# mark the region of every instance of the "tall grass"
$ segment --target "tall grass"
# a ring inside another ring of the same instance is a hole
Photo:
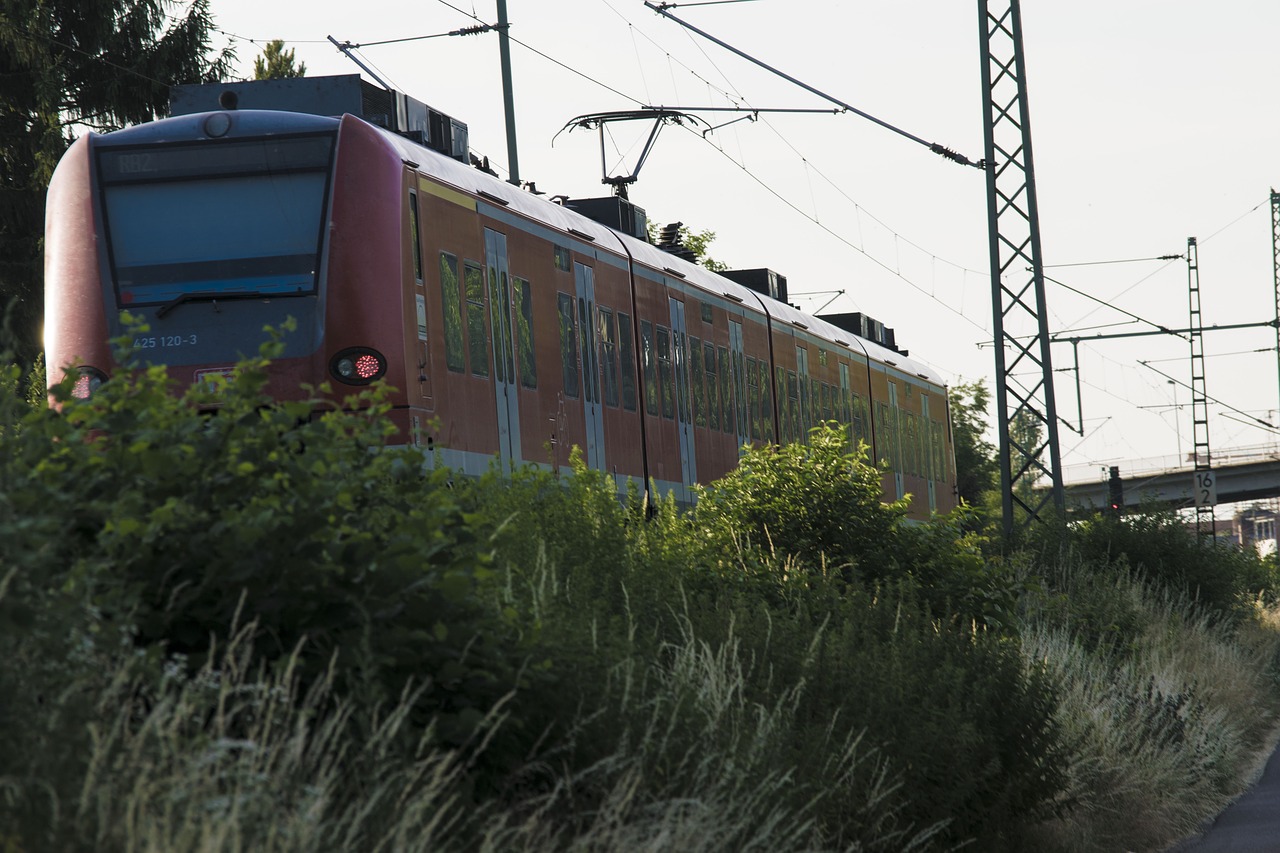
[[[1274,718],[1279,634],[1242,595],[1264,587],[1275,601],[1275,569],[1243,555],[1198,551],[1177,528],[1095,525],[1078,532],[1082,556],[1067,564],[987,554],[958,517],[906,529],[898,506],[880,503],[877,476],[832,432],[782,454],[761,449],[694,514],[618,501],[613,481],[582,466],[562,479],[534,470],[453,483],[444,470],[421,474],[421,458],[382,448],[381,419],[336,413],[312,421],[305,406],[267,406],[263,358],[233,376],[216,419],[196,415],[198,400],[173,397],[162,374],[144,370],[56,413],[21,400],[17,372],[0,369],[0,851],[56,850],[886,850],[1151,850],[1207,817],[1231,795]],[[772,507],[762,525],[756,500]]]
[[[717,646],[688,635],[656,662],[627,661],[613,669],[606,707],[586,709],[570,730],[593,736],[601,717],[626,718],[599,759],[584,768],[556,760],[572,750],[572,738],[523,772],[541,777],[535,786],[478,801],[467,780],[466,763],[487,746],[481,741],[473,751],[441,749],[428,731],[413,734],[411,692],[379,713],[367,737],[352,739],[352,717],[368,707],[339,696],[331,677],[300,690],[297,653],[271,666],[254,658],[253,624],[214,652],[194,675],[171,663],[158,676],[136,655],[122,654],[113,672],[87,673],[60,701],[92,703],[94,721],[87,725],[87,750],[45,763],[36,778],[2,780],[10,819],[24,795],[53,797],[35,820],[8,825],[0,834],[6,850],[192,851],[671,850],[813,850],[827,847],[814,813],[853,787],[860,799],[840,804],[864,831],[848,849],[895,851],[927,850],[940,827],[910,830],[895,817],[902,791],[884,757],[857,736],[833,745],[825,760],[833,786],[807,792],[796,807],[796,773],[779,760],[780,746],[788,742],[801,685],[782,693],[776,705],[764,708],[744,698],[749,671],[734,640]],[[497,703],[486,716],[490,732],[505,724],[505,703]],[[74,792],[64,803],[56,792]]]
[[[484,831],[486,849],[657,851],[759,851],[834,849],[816,816],[852,789],[859,797],[839,802],[848,824],[860,827],[856,837],[843,846],[868,851],[928,850],[942,825],[914,830],[898,818],[903,791],[887,760],[860,735],[831,741],[820,768],[806,768],[806,776],[826,776],[829,786],[804,786],[800,772],[785,760],[786,745],[791,742],[802,685],[783,691],[775,704],[765,707],[746,699],[749,672],[735,637],[719,645],[689,635],[666,648],[661,666],[628,660],[614,669],[604,705],[574,728],[595,740],[599,714],[622,722],[614,729],[608,752],[586,767],[551,775],[550,791],[516,804]],[[542,765],[549,770],[555,763],[557,750]]]
[[[217,850],[442,850],[473,815],[460,804],[464,789],[458,753],[430,747],[430,737],[412,734],[405,749],[412,703],[407,697],[378,716],[369,739],[352,739],[350,723],[359,706],[336,695],[333,679],[322,680],[300,693],[296,653],[272,667],[253,657],[253,625],[237,633],[192,676],[181,665],[167,665],[158,679],[136,655],[121,655],[114,671],[83,677],[62,701],[91,703],[94,719],[84,727],[88,736],[82,753],[47,757],[34,778],[7,779],[8,850],[212,851]],[[16,807],[30,793],[50,798],[46,807],[28,813]],[[60,802],[59,791],[73,795]]]
[[[1098,567],[1082,561],[1058,572],[1057,587],[1065,592],[1107,589],[1110,615],[1123,614],[1114,622],[1100,626],[1108,641],[1100,644],[1098,619],[1073,620],[1054,608],[1033,607],[1022,628],[1023,652],[1030,662],[1048,667],[1060,684],[1058,715],[1072,749],[1066,797],[1074,804],[1062,819],[1040,826],[1037,835],[1041,847],[1066,851],[1123,850],[1160,850],[1192,832],[1223,808],[1247,782],[1258,750],[1266,747],[1279,710],[1275,662],[1280,646],[1272,615],[1261,608],[1233,623],[1170,592],[1109,566]]]

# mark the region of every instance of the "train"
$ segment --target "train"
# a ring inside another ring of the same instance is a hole
[[[563,471],[575,446],[588,466],[614,477],[621,494],[634,484],[687,505],[695,487],[732,471],[744,446],[802,441],[819,422],[838,421],[880,467],[887,501],[911,495],[908,517],[924,519],[957,506],[955,466],[946,385],[934,370],[896,345],[892,331],[860,313],[813,317],[787,302],[786,279],[769,269],[712,272],[672,245],[650,243],[643,210],[624,198],[552,199],[501,180],[468,150],[465,124],[402,95],[377,89],[357,75],[176,87],[171,117],[77,140],[59,162],[48,189],[45,245],[46,357],[51,385],[72,371],[77,395],[88,395],[120,369],[110,341],[128,332],[121,314],[139,318],[149,329],[131,340],[133,353],[185,385],[230,372],[240,358],[257,353],[265,329],[294,321],[272,366],[268,392],[278,399],[300,398],[302,385],[327,386],[335,406],[371,383],[385,382],[399,442],[422,448],[425,457],[467,474],[531,464]]]

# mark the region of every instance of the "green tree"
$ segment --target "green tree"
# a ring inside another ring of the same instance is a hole
[[[998,469],[997,448],[984,436],[988,426],[988,410],[990,394],[983,379],[975,382],[957,384],[948,391],[957,474],[957,491],[960,498],[974,506],[982,505],[985,496],[998,488]]]
[[[707,252],[709,246],[716,236],[716,232],[709,230],[704,230],[696,233],[682,225],[679,234],[684,246],[693,251],[698,263],[710,270],[717,272],[729,269],[728,265],[710,257]]]
[[[264,48],[262,55],[254,60],[254,79],[259,80],[304,77],[306,72],[306,63],[295,64],[295,51],[291,49],[285,50],[285,41],[277,39],[268,42]]]
[[[41,349],[42,293],[42,238],[46,187],[54,167],[75,136],[85,130],[105,131],[149,120],[166,112],[170,84],[214,81],[227,74],[233,54],[229,48],[217,53],[212,48],[213,22],[208,0],[195,0],[181,13],[172,16],[170,0],[109,0],[87,3],[70,0],[0,0],[0,318],[0,339],[27,365]]]
[[[707,252],[710,244],[716,238],[716,232],[709,230],[694,232],[682,223],[675,223],[679,226],[677,232],[678,237],[677,244],[692,253],[694,262],[699,264],[714,272],[718,272],[730,269],[728,265],[708,256]],[[659,241],[657,227],[651,219],[646,224],[649,242],[656,245]]]

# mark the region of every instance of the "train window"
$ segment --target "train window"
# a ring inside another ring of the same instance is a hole
[[[676,378],[677,405],[680,419],[683,423],[691,423],[691,410],[689,386],[689,376],[688,359],[685,335],[681,332],[673,330],[673,355]]]
[[[295,136],[213,140],[194,144],[98,149],[97,174],[100,181],[104,236],[110,241],[108,255],[119,304],[123,307],[164,304],[186,296],[226,292],[242,297],[252,293],[272,297],[298,296],[316,293],[323,240],[328,231],[324,223],[335,136],[329,133]]]
[[[412,256],[415,282],[421,284],[423,280],[423,266],[420,241],[420,231],[417,198],[416,192],[410,191],[408,195],[408,202],[410,225],[410,237],[412,244]]]
[[[936,464],[936,455],[934,422],[928,419],[927,414],[922,414],[919,424],[921,437],[922,467],[922,476],[929,480],[936,480],[940,470]]]
[[[808,351],[806,347],[796,346],[797,364],[798,395],[797,402],[797,439],[802,442],[807,442],[809,429],[812,417],[810,405],[808,366]]]
[[[720,394],[723,405],[721,424],[723,431],[731,434],[736,432],[734,416],[735,402],[730,360],[728,348],[722,346],[718,348]]]
[[[900,474],[915,475],[914,446],[911,419],[910,413],[900,409],[897,414],[900,442]]]
[[[852,448],[856,450],[856,438],[851,431],[852,417],[850,393],[850,377],[848,364],[841,362],[839,366],[839,375],[840,379],[839,394],[837,404],[838,408],[837,419],[846,427],[845,434],[852,442]]]
[[[635,384],[635,371],[634,348],[631,319],[627,314],[619,312],[617,316],[618,321],[619,345],[621,359],[621,390],[623,407],[628,411],[635,411],[637,407],[637,398]]]
[[[564,393],[566,397],[575,398],[579,397],[578,356],[577,336],[574,315],[573,297],[565,293],[557,293],[561,357],[562,355]]]
[[[789,429],[787,419],[786,401],[787,377],[785,368],[779,365],[776,369],[778,397],[779,437],[780,443],[786,443],[789,439]]]
[[[494,370],[497,380],[502,383],[515,383],[513,357],[513,347],[511,313],[512,301],[507,273],[494,265],[494,259],[491,257],[489,268],[489,291],[491,295],[492,317],[492,330],[494,342]]]
[[[646,414],[657,415],[659,411],[658,401],[657,368],[654,350],[653,327],[650,321],[640,320],[642,355],[643,381]]]
[[[773,405],[772,398],[769,367],[767,363],[763,359],[759,363],[759,379],[761,394],[762,439],[771,443],[774,441]]]
[[[656,328],[656,345],[662,412],[663,417],[670,419],[675,417],[675,408],[674,391],[670,345],[670,331],[665,327],[659,324]]]
[[[748,377],[746,371],[744,354],[740,351],[735,351],[732,356],[735,382],[735,392],[737,399],[738,422],[739,426],[738,435],[745,435],[749,433],[750,421],[750,399],[748,393]]]
[[[703,301],[700,305],[700,312],[702,321],[708,325],[713,324],[713,307],[711,303]]]
[[[818,380],[811,376],[807,384],[806,409],[809,419],[807,426],[806,433],[820,423],[822,419],[820,396],[820,384]]]
[[[553,247],[554,261],[554,265],[557,270],[564,271],[571,271],[571,266],[570,253],[568,248],[557,245]]]
[[[709,426],[711,430],[719,430],[721,421],[721,411],[719,387],[716,368],[715,347],[712,342],[708,341],[704,343],[705,363],[706,391],[708,400]]]
[[[934,479],[943,482],[948,482],[948,472],[945,441],[946,433],[945,423],[939,421],[931,421],[931,427],[933,434],[932,441],[934,457]]]
[[[694,425],[700,427],[707,427],[706,409],[705,383],[702,351],[702,342],[699,338],[691,336],[689,340],[690,344],[690,377],[692,392]]]
[[[799,386],[796,372],[787,370],[787,432],[789,441],[803,441],[803,436],[800,430],[800,409]]]
[[[537,377],[535,355],[533,325],[533,308],[530,282],[524,278],[513,277],[514,285],[513,296],[515,300],[520,377],[523,386],[532,389],[537,387]]]
[[[604,379],[604,401],[607,406],[618,406],[618,364],[617,343],[615,335],[614,315],[611,309],[599,305],[598,313],[602,368]]]
[[[865,398],[854,392],[852,404],[852,425],[854,441],[867,445],[869,456],[870,452],[871,441],[868,426],[866,402]]]
[[[920,437],[918,429],[918,417],[913,413],[907,411],[904,415],[905,420],[904,429],[905,442],[907,447],[907,458],[906,465],[907,473],[919,476],[921,472],[920,455]]]
[[[757,362],[753,357],[747,356],[746,361],[746,368],[748,389],[749,411],[749,436],[752,441],[758,440],[761,434],[760,397],[758,381]]]
[[[820,382],[820,402],[822,415],[821,416],[824,423],[832,420],[831,386],[825,382]],[[825,353],[820,353],[820,356],[825,356]]]
[[[482,267],[468,260],[464,265],[464,283],[467,305],[467,318],[470,362],[472,375],[485,377],[489,376],[489,331],[488,318],[485,307],[484,281]]]
[[[899,444],[897,430],[897,409],[884,402],[876,402],[876,431],[880,439],[878,443],[878,464],[891,470],[898,470],[899,464]]]
[[[583,377],[583,390],[585,400],[590,403],[599,403],[599,397],[597,385],[598,379],[597,367],[595,359],[596,355],[592,347],[592,319],[594,305],[580,296],[578,300],[579,316],[579,329],[581,352],[581,365]]]
[[[446,361],[448,369],[455,372],[465,372],[464,335],[461,302],[461,294],[457,258],[452,255],[441,252],[440,257],[440,264]]]

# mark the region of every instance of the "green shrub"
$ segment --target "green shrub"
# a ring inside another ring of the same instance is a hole
[[[850,565],[855,575],[865,580],[881,579],[892,562],[892,549],[898,524],[906,512],[906,500],[883,504],[880,473],[867,463],[865,445],[850,453],[846,434],[833,427],[819,427],[810,432],[809,443],[744,449],[738,466],[717,482],[697,489],[697,503],[692,513],[693,542],[703,542],[707,553],[733,554],[736,543],[799,560],[812,571],[826,563],[837,566]]]
[[[451,761],[454,801],[503,815],[477,833],[558,849],[585,838],[632,842],[699,832],[703,845],[907,849],[976,841],[984,848],[1012,847],[1018,828],[1061,805],[1063,746],[1056,727],[1054,686],[1038,667],[1025,664],[1009,623],[1019,579],[1006,563],[987,561],[960,516],[907,527],[900,504],[882,503],[879,477],[831,431],[815,433],[811,446],[749,451],[741,471],[704,490],[704,503],[690,514],[618,500],[614,480],[575,461],[572,478],[537,470],[452,482],[448,471],[424,471],[420,456],[383,447],[382,401],[369,395],[359,411],[312,416],[313,403],[271,404],[262,395],[266,363],[246,362],[220,391],[174,393],[160,371],[120,374],[87,401],[64,400],[62,413],[7,403],[0,459],[0,564],[9,568],[0,616],[31,605],[37,632],[0,638],[22,654],[0,665],[0,682],[28,693],[74,689],[115,697],[94,672],[127,672],[138,724],[210,675],[239,624],[255,625],[244,652],[262,671],[246,697],[290,667],[290,708],[365,741],[382,732],[381,749]],[[42,750],[67,733],[55,803],[84,775],[89,718],[68,713],[38,719],[38,701],[28,697],[17,728],[0,736],[11,766],[32,767]],[[389,815],[376,795],[379,763],[346,753],[332,759],[352,784],[314,808],[329,816],[369,795],[371,814]],[[193,701],[178,717],[196,745],[217,708]],[[228,723],[227,738],[246,736],[257,720],[249,712]],[[10,800],[16,810],[39,799],[34,781]],[[323,688],[334,719],[302,700]],[[233,790],[245,767],[222,752]],[[43,653],[75,669],[39,668]],[[394,707],[403,715],[394,730],[382,726]]]
[[[423,473],[420,457],[385,447],[385,406],[375,394],[362,399],[360,411],[313,415],[314,401],[272,404],[264,397],[266,361],[246,361],[220,391],[174,392],[160,369],[120,372],[88,400],[73,400],[62,387],[62,411],[32,410],[4,446],[0,561],[17,569],[15,583],[74,590],[109,618],[133,627],[136,644],[184,656],[194,669],[237,620],[257,623],[256,656],[271,662],[303,646],[303,677],[314,681],[335,664],[341,690],[374,706],[396,699],[408,683],[420,686],[419,710],[430,718],[442,743],[471,742],[488,710],[522,678],[520,657],[509,654],[501,622],[485,608],[476,590],[487,576],[490,545],[471,535],[465,508],[447,484],[448,472]]]
[[[1137,572],[1150,583],[1193,601],[1208,612],[1226,616],[1242,613],[1260,594],[1273,601],[1280,591],[1274,566],[1251,549],[1242,549],[1229,544],[1201,542],[1194,530],[1174,513],[1132,513],[1121,518],[1097,517],[1072,527],[1057,545],[1058,553],[1078,555],[1086,561],[1100,565],[1108,563]]]

